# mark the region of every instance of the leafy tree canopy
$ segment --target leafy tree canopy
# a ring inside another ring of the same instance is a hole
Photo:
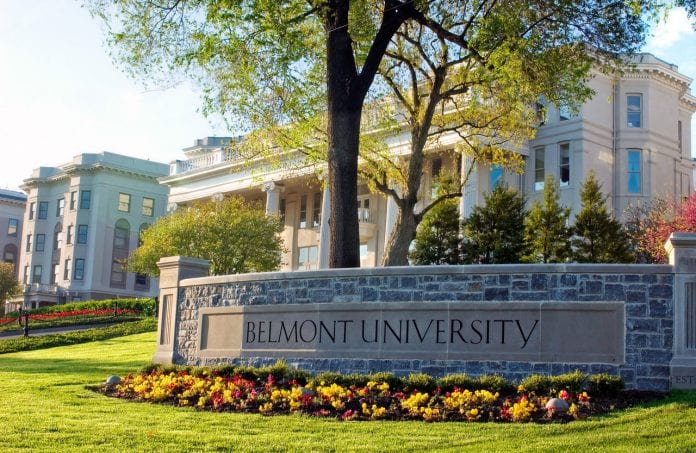
[[[21,293],[22,287],[16,278],[14,264],[2,262],[0,265],[0,308],[4,307],[6,300]]]
[[[277,270],[280,264],[282,250],[282,241],[279,235],[282,231],[282,225],[276,216],[267,216],[260,205],[246,202],[241,197],[231,197],[220,201],[198,202],[189,207],[183,207],[162,218],[141,233],[141,246],[136,249],[128,259],[127,266],[130,271],[159,275],[159,270],[156,263],[162,257],[180,255],[206,259],[211,262],[211,274],[215,275],[270,271]]]

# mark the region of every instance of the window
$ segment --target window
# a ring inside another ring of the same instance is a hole
[[[286,207],[286,200],[281,198],[280,202],[279,213],[280,213],[281,225],[285,225]]]
[[[31,202],[29,208],[29,217],[28,215],[29,220],[33,220],[35,216],[36,203],[35,202]]]
[[[70,195],[70,210],[75,210],[77,205],[77,191],[72,191]]]
[[[57,200],[57,204],[56,217],[60,217],[64,215],[65,203],[65,198],[61,198]]]
[[[142,210],[141,211],[142,215],[151,217],[154,213],[154,199],[150,198],[143,198]]]
[[[307,195],[302,195],[301,197],[300,204],[299,227],[300,228],[306,228],[307,226]]]
[[[7,235],[10,236],[16,237],[18,233],[19,220],[14,218],[9,218],[8,225]]]
[[[130,224],[125,219],[121,219],[116,222],[114,230],[114,235],[112,251],[112,262],[110,282],[110,287],[125,288],[126,282],[126,273],[122,262],[128,257],[129,251],[130,229]]]
[[[35,243],[35,251],[39,252],[43,252],[45,248],[45,234],[36,234]]]
[[[493,191],[498,184],[502,182],[503,170],[502,166],[498,165],[492,165],[490,169],[490,190]]]
[[[87,190],[82,190],[80,196],[80,209],[90,209],[91,201],[91,191]]]
[[[126,274],[123,268],[122,262],[119,260],[113,260],[112,264],[111,277],[111,287],[117,287],[124,288],[126,283]]]
[[[62,241],[62,225],[63,224],[57,223],[54,229],[53,242],[53,251],[61,249]]]
[[[119,220],[116,225],[114,232],[114,238],[113,247],[120,249],[128,249],[129,237],[129,225],[127,221],[123,220]]]
[[[136,273],[135,280],[135,285],[138,286],[147,286],[147,275],[145,274],[140,273]]]
[[[570,119],[572,115],[571,114],[570,108],[567,104],[563,103],[558,107],[559,113],[559,121],[565,121]]]
[[[25,251],[27,252],[31,252],[32,242],[32,235],[28,233],[27,238]]]
[[[64,263],[64,267],[63,280],[68,280],[70,279],[71,265],[71,259],[67,258],[69,259],[65,259]]]
[[[678,145],[678,149],[681,154],[683,150],[682,135],[682,122],[680,119],[677,123],[677,131]]]
[[[439,178],[442,170],[442,158],[435,158],[431,163],[431,197],[432,199],[436,198],[440,186],[439,182]]]
[[[304,270],[317,269],[318,246],[311,246],[309,247],[299,247],[298,268],[300,270]]]
[[[7,263],[12,263],[12,265],[15,261],[16,255],[16,247],[12,244],[7,244],[5,247],[3,255],[3,261]]]
[[[28,284],[29,282],[29,270],[30,268],[27,264],[24,268],[23,277],[23,282],[24,284]]]
[[[44,201],[43,202],[39,202],[38,220],[39,219],[47,219],[48,209],[48,202]]]
[[[559,153],[559,165],[560,185],[561,187],[569,185],[570,173],[570,164],[569,143],[564,143],[560,144]]]
[[[641,193],[641,150],[628,150],[628,164],[627,169],[628,193]]]
[[[32,283],[35,283],[40,284],[42,279],[42,265],[35,265],[33,268]]]
[[[638,128],[642,127],[642,96],[639,94],[628,94],[627,97],[627,126],[630,127]]]
[[[365,243],[361,243],[359,248],[360,256],[361,266],[366,266],[366,262],[368,253],[368,245]]]
[[[79,259],[75,259],[74,266],[74,271],[73,276],[74,280],[82,280],[84,279],[84,275],[85,261],[84,259],[78,258]]]
[[[548,121],[548,114],[546,106],[542,103],[541,102],[537,102],[535,106],[536,116],[537,122],[539,123],[539,127],[545,125]]]
[[[535,148],[535,178],[534,191],[540,191],[544,189],[545,171],[544,164],[545,166],[545,150],[543,147]]]
[[[77,243],[80,244],[86,244],[87,242],[88,230],[88,226],[86,225],[78,225],[77,236]]]
[[[358,218],[359,222],[365,222],[372,223],[372,218],[370,208],[370,200],[368,196],[363,198],[358,198]]]
[[[73,225],[69,225],[67,228],[66,237],[66,244],[72,244],[74,231],[74,227]]]
[[[129,212],[130,210],[130,201],[131,197],[129,194],[123,193],[119,193],[118,206],[118,210],[122,212]]]
[[[52,268],[52,272],[50,276],[50,280],[49,282],[50,284],[54,284],[57,282],[59,274],[59,265],[57,264],[53,264]]]
[[[320,227],[320,218],[322,198],[322,192],[315,192],[313,200],[313,205],[312,224],[314,228]]]

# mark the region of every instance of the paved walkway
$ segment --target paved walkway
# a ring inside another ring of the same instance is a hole
[[[108,323],[106,324],[101,324],[79,325],[57,327],[38,329],[31,329],[31,324],[30,327],[29,336],[38,336],[82,330],[97,328],[105,328],[113,325],[116,323]],[[23,337],[23,329],[18,328],[17,330],[13,331],[0,332],[0,340],[19,338]]]

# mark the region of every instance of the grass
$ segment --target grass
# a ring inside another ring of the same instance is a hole
[[[2,397],[0,450],[77,451],[198,451],[223,450],[248,451],[397,451],[520,450],[524,451],[591,450],[612,451],[653,450],[690,450],[696,448],[693,432],[696,421],[696,391],[676,393],[668,400],[582,422],[561,425],[436,423],[412,422],[343,422],[298,416],[265,417],[254,414],[212,413],[168,406],[137,403],[105,397],[87,390],[85,386],[103,381],[108,375],[135,372],[148,362],[154,352],[155,333],[145,333],[90,343],[1,355],[0,360],[0,393]]]
[[[32,336],[30,330],[30,336],[13,339],[0,339],[0,354],[49,348],[53,347],[85,343],[139,333],[155,331],[157,328],[157,320],[154,318],[146,318],[141,320],[124,322],[106,327],[89,329],[85,330],[37,336]]]

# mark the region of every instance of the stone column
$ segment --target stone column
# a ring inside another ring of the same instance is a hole
[[[391,196],[387,196],[386,218],[385,222],[384,241],[385,248],[395,224],[398,211],[398,207],[395,201]]]
[[[322,194],[322,198],[321,219],[319,235],[318,266],[319,269],[327,269],[329,266],[329,248],[328,244],[330,239],[328,222],[329,218],[330,202],[330,194],[328,184],[325,182]]]
[[[462,197],[460,198],[459,213],[461,222],[469,216],[476,205],[478,197],[478,172],[477,168],[474,168],[462,188]],[[463,179],[465,178],[468,166],[473,164],[469,158],[462,158],[462,164],[461,173],[462,183],[464,183]]]
[[[177,350],[178,342],[178,328],[181,320],[179,318],[180,314],[178,304],[180,284],[181,280],[188,278],[204,277],[208,275],[209,267],[209,261],[200,259],[178,256],[161,258],[157,263],[160,270],[159,285],[159,297],[157,349],[153,357],[153,363],[172,364]]]
[[[280,203],[280,193],[284,190],[283,186],[272,181],[263,184],[262,190],[266,193],[266,207],[265,211],[267,215],[274,215],[279,213]]]
[[[673,356],[670,366],[671,388],[688,389],[696,389],[696,233],[675,232],[671,234],[665,246],[669,256],[669,263],[673,266],[674,276],[673,309]]]

